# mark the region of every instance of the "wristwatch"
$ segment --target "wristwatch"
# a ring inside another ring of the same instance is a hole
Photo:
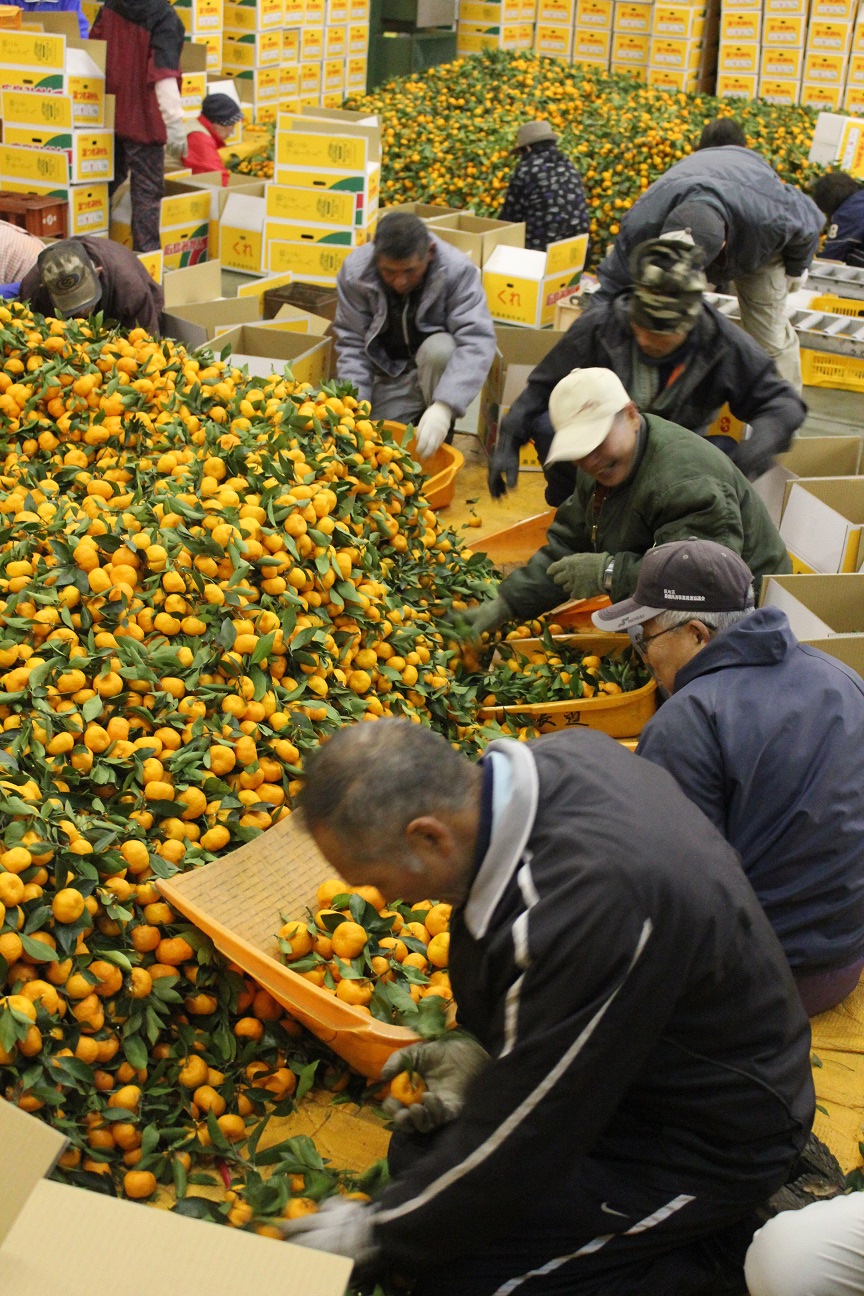
[[[611,593],[615,559],[614,555],[605,567],[603,574],[601,583],[603,588],[607,593]]]

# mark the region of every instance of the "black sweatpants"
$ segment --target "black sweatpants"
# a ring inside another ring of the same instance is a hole
[[[481,1250],[448,1263],[446,1239],[430,1240],[430,1251],[441,1255],[441,1263],[420,1272],[410,1296],[549,1296],[747,1296],[742,1267],[746,1250],[759,1223],[750,1206],[688,1192],[651,1188],[639,1181],[638,1169],[585,1158],[580,1174],[569,1176],[565,1191],[551,1180],[541,1202],[524,1197],[520,1226]],[[389,1155],[390,1172],[395,1176],[429,1148],[431,1136],[393,1134]],[[513,1183],[513,1193],[523,1196],[519,1183]]]
[[[140,143],[115,135],[115,173],[109,191],[112,195],[129,174],[130,181],[132,246],[136,252],[157,251],[162,245],[159,232],[161,203],[164,192],[164,145]]]

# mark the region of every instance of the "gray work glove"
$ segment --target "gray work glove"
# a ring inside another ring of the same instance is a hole
[[[498,435],[493,447],[488,468],[488,488],[492,498],[499,498],[517,487],[520,461],[520,444],[500,428]]]
[[[372,1226],[375,1213],[370,1206],[354,1201],[346,1201],[338,1197],[326,1199],[317,1213],[294,1220],[279,1220],[278,1226],[285,1240],[293,1244],[347,1257],[360,1265],[371,1263],[378,1253],[372,1238]]]
[[[477,642],[485,631],[491,633],[513,618],[512,609],[501,595],[496,596],[474,607],[461,612],[450,620],[450,630],[455,637],[464,642]]]
[[[547,569],[546,575],[563,589],[569,598],[574,600],[590,598],[604,592],[603,581],[604,573],[611,557],[608,553],[577,553],[553,562]]]
[[[188,146],[188,139],[184,121],[175,122],[173,121],[166,124],[166,150],[168,154],[180,160],[185,156]]]
[[[804,270],[800,275],[786,275],[787,293],[789,296],[802,288],[806,282],[808,277],[808,271]]]
[[[427,1086],[421,1101],[406,1107],[396,1099],[388,1098],[382,1106],[399,1130],[406,1133],[416,1132],[428,1133],[457,1118],[464,1107],[466,1093],[473,1080],[488,1066],[489,1056],[479,1043],[470,1036],[461,1032],[450,1032],[440,1038],[409,1046],[392,1055],[382,1070],[381,1079],[389,1081],[403,1071],[419,1073]]]

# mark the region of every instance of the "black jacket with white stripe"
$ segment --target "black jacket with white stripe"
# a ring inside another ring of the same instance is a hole
[[[663,1194],[705,1194],[718,1203],[759,1203],[780,1187],[806,1140],[814,1113],[809,1027],[784,956],[732,849],[667,774],[597,732],[573,728],[524,745],[507,739],[490,744],[494,780],[492,837],[465,903],[451,923],[451,975],[461,1023],[478,1037],[492,1056],[459,1117],[412,1168],[389,1186],[376,1211],[374,1235],[386,1260],[420,1268],[471,1252],[517,1228],[527,1200],[568,1193],[568,1177],[582,1158],[614,1164]]]

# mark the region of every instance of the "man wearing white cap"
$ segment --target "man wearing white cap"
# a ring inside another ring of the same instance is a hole
[[[554,387],[548,408],[555,434],[546,462],[571,461],[578,468],[575,493],[558,509],[544,545],[525,566],[512,573],[493,592],[493,597],[464,615],[474,637],[510,621],[536,617],[568,599],[583,599],[607,592],[615,601],[632,595],[644,554],[655,545],[692,536],[719,542],[743,556],[757,584],[765,574],[790,572],[791,564],[782,540],[758,494],[726,455],[688,430],[654,415],[641,416],[618,377],[608,369],[576,369]]]

